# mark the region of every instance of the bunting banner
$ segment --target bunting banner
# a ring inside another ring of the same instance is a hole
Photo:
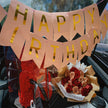
[[[86,55],[90,56],[93,48],[99,40],[100,36],[99,37],[98,32],[96,28],[95,31],[97,34],[99,38],[95,37],[94,38],[95,34],[93,30],[90,30],[88,35],[81,36],[81,37],[76,40],[73,40],[68,42],[62,43],[49,40],[39,37],[41,36],[37,36],[33,33],[30,33],[28,37],[32,37],[28,40],[27,39],[25,46],[22,58],[22,61],[24,61],[28,60],[33,59],[38,66],[40,67],[41,64],[44,56],[45,56],[45,65],[44,63],[45,68],[51,65],[52,64],[56,66],[59,69],[64,66],[70,62],[73,62],[71,63],[75,64],[76,60],[80,60]]]
[[[98,9],[96,4],[86,7],[83,9],[67,12],[59,12],[51,13],[35,10],[23,4],[16,0],[11,0],[11,4],[10,4],[8,12],[6,21],[3,25],[2,30],[0,36],[0,45],[9,46],[11,46],[18,58],[21,58],[22,61],[33,59],[36,64],[37,64],[39,68],[42,62],[44,56],[45,58],[45,67],[47,67],[53,64],[59,69],[60,68],[70,62],[74,64],[77,60],[81,60],[85,55],[90,56],[91,53],[96,44],[100,42],[100,34],[101,32],[104,40],[104,38],[108,29],[108,11],[104,9],[104,11],[100,17],[99,14]],[[6,14],[6,13],[2,7],[0,7],[0,18],[2,19]],[[61,39],[61,37],[65,37],[64,38],[67,42],[62,43],[57,41]],[[33,32],[30,32],[31,28],[32,24],[33,26]],[[23,47],[25,49],[22,51]],[[79,39],[78,37],[79,34]]]

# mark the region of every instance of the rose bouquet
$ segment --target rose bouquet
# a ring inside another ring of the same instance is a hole
[[[99,86],[97,81],[97,77],[94,76],[95,73],[92,67],[93,66],[88,66],[88,67],[83,63],[81,64],[80,62],[76,62],[76,65],[74,65],[70,63],[68,65],[64,67],[60,70],[59,69],[58,76],[56,78],[52,79],[52,83],[58,88],[57,90],[59,94],[63,97],[67,97],[68,101],[81,102],[83,102],[90,101],[93,96],[95,95],[95,91],[98,91],[99,90]]]

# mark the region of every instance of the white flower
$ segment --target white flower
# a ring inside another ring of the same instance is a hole
[[[70,62],[67,66],[69,70],[73,67],[75,67],[79,70],[84,71],[82,72],[86,73],[88,69],[86,69],[87,66],[83,63],[81,64],[79,60],[79,63],[77,59],[76,61],[76,65],[74,65],[71,63]]]

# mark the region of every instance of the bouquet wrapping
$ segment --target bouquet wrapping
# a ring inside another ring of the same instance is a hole
[[[99,91],[99,85],[97,79],[98,78],[94,76],[95,74],[95,73],[91,65],[90,66],[86,66],[83,62],[81,65],[81,63],[77,61],[76,64],[77,65],[72,65],[74,64],[70,63],[62,68],[58,71],[58,75],[57,77],[52,79],[52,83],[57,87],[57,91],[62,97],[66,97],[68,101],[75,102],[86,102],[91,100],[92,98],[92,97],[96,96],[96,95],[95,91]]]

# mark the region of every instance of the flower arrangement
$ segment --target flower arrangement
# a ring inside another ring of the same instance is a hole
[[[76,64],[77,65],[72,65],[74,64],[70,63],[66,66],[64,66],[60,71],[59,69],[58,75],[57,77],[52,79],[52,83],[58,88],[57,90],[60,95],[64,97],[67,97],[68,100],[71,101],[81,102],[90,101],[93,96],[95,95],[95,91],[98,91],[99,90],[99,86],[97,81],[97,77],[94,76],[95,73],[92,67],[93,66],[88,66],[84,65],[84,63],[81,64],[81,63],[77,61]]]
[[[63,77],[61,81],[61,83],[65,88],[68,93],[81,94],[84,96],[87,96],[91,89],[92,89],[92,85],[91,85],[88,77],[84,76],[84,74],[80,69],[79,71],[76,67],[72,67],[68,73],[68,76]]]

